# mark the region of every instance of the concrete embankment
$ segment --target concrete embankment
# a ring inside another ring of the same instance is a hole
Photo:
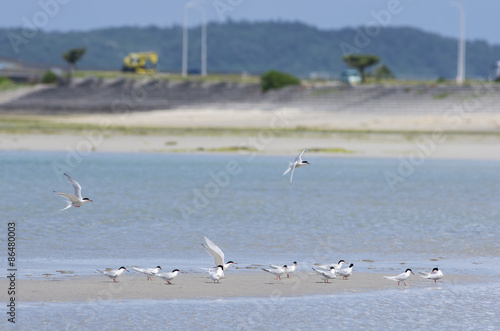
[[[478,84],[460,87],[449,85],[380,85],[320,87],[289,87],[263,94],[257,84],[219,83],[206,83],[191,81],[184,82],[152,79],[136,80],[123,78],[111,79],[90,78],[77,80],[71,85],[39,88],[0,99],[0,111],[5,112],[49,114],[58,113],[73,113],[79,111],[94,113],[121,113],[125,112],[189,108],[234,109],[257,109],[264,110],[282,108],[291,108],[308,111],[315,110],[351,113],[368,111],[374,113],[443,114],[456,108],[462,108],[467,112],[498,113],[500,109],[500,86],[493,84]]]

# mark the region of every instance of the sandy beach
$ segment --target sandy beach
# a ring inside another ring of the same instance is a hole
[[[213,283],[206,274],[198,273],[181,273],[172,281],[172,285],[168,285],[165,281],[157,277],[152,281],[147,281],[145,277],[134,272],[124,273],[117,283],[102,275],[88,276],[72,276],[42,279],[18,279],[18,300],[22,302],[57,302],[144,299],[206,299],[240,297],[283,297],[332,294],[347,292],[363,292],[398,288],[398,283],[384,278],[382,273],[355,273],[347,280],[343,280],[339,277],[325,284],[322,279],[312,272],[302,271],[294,273],[291,277],[278,280],[272,275],[257,270],[245,272],[227,272],[226,277],[219,283]],[[464,284],[480,281],[475,277],[464,275],[447,275],[437,283],[421,278],[416,275],[408,279],[406,288],[401,282],[399,289],[417,287],[439,287],[443,284]],[[2,288],[7,288],[7,280],[0,280]]]
[[[418,153],[430,158],[479,159],[500,159],[500,114],[469,114],[465,117],[449,117],[438,115],[424,115],[372,114],[368,113],[344,114],[321,112],[309,112],[287,109],[273,111],[188,110],[163,110],[123,114],[95,114],[63,117],[59,115],[13,117],[19,119],[41,121],[59,126],[59,131],[48,134],[32,130],[16,132],[0,131],[0,150],[71,151],[86,153],[93,151],[100,152],[196,153],[203,152],[237,153],[244,154],[292,155],[302,148],[307,148],[313,153],[352,157],[403,157]],[[72,125],[83,126],[77,132],[63,129]],[[7,120],[14,118],[5,114]]]

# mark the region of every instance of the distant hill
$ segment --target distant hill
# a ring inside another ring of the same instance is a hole
[[[210,23],[208,27],[208,71],[221,73],[245,71],[252,74],[259,74],[271,69],[282,70],[305,78],[312,72],[325,72],[336,78],[346,67],[342,60],[342,48],[380,56],[382,62],[392,70],[398,78],[413,79],[434,79],[438,77],[453,79],[456,75],[457,40],[411,28],[382,28],[370,37],[364,32],[365,28],[333,30],[323,30],[297,22],[239,22],[230,21],[223,23]],[[95,69],[120,70],[124,55],[134,51],[157,51],[160,56],[160,70],[166,72],[181,72],[182,30],[180,26],[162,28],[152,27],[126,27],[102,29],[84,32],[37,32],[18,29],[0,29],[0,57],[15,59],[25,62],[51,66],[65,66],[61,54],[70,48],[87,46],[87,53],[79,64],[80,68]],[[468,41],[467,46],[466,74],[470,78],[489,78],[492,73],[492,66],[500,57],[500,45],[491,45],[483,41]],[[189,68],[200,69],[200,27],[189,30]]]

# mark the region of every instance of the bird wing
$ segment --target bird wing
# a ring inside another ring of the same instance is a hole
[[[295,159],[295,162],[299,162],[300,163],[302,156],[306,151],[307,151],[309,150],[305,149],[298,155],[297,156]]]
[[[327,276],[327,271],[317,269],[313,267],[312,269],[317,273],[320,275],[325,276]]]
[[[273,269],[277,269],[282,268],[281,266],[270,264],[269,267]]]
[[[65,193],[54,191],[56,194],[65,198],[70,202],[73,203],[78,203],[80,201],[77,196],[74,195],[69,193]]]
[[[68,200],[66,202],[66,207],[59,210],[61,211],[65,210],[71,207],[72,206],[72,202]]]
[[[133,267],[132,268],[133,270],[141,273],[146,273],[146,270],[144,269]]]
[[[174,278],[175,276],[175,274],[171,272],[167,272],[169,273],[159,273],[155,275],[161,278],[166,280],[170,280]]]
[[[81,187],[78,182],[65,173],[64,174],[68,180],[72,185],[75,191],[75,196],[79,198],[81,201],[82,197],[81,192]]]
[[[216,266],[219,265],[224,265],[224,254],[222,251],[216,244],[206,237],[204,237],[206,244],[202,244],[206,251],[211,255],[214,260]]]
[[[406,273],[401,273],[403,274],[400,274],[394,277],[397,280],[402,281],[407,279],[408,277]]]
[[[295,161],[292,166],[292,171],[290,179],[290,185],[292,182],[294,171],[296,167],[296,166],[298,163],[299,162]]]
[[[430,276],[431,274],[427,272],[419,272],[422,276],[420,277],[425,278],[430,278]]]
[[[278,267],[278,269],[268,269],[262,268],[262,270],[263,270],[270,273],[275,274],[281,274],[285,272],[283,271],[285,271],[283,267]]]
[[[295,163],[293,163],[289,161],[289,165],[287,169],[285,171],[282,176],[286,175],[291,169],[292,171],[293,165]]]
[[[341,270],[336,270],[336,273],[341,276],[345,276],[345,275],[349,274],[349,270],[347,269],[339,269]]]
[[[111,271],[107,272],[107,275],[111,277],[115,277],[121,272],[118,270],[109,270]]]
[[[325,269],[325,270],[329,270],[331,266],[335,266],[334,265],[328,264],[326,265],[319,265],[318,268]]]

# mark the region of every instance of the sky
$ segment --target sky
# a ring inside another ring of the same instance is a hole
[[[223,22],[229,19],[236,21],[242,20],[255,21],[271,20],[298,21],[323,29],[338,29],[348,27],[370,26],[375,24],[392,27],[408,26],[417,28],[444,36],[458,38],[459,34],[459,9],[449,0],[275,0],[94,0],[24,0],[20,1],[0,0],[0,28],[23,27],[34,27],[47,31],[68,31],[72,30],[85,31],[107,27],[132,26],[155,26],[164,27],[182,24],[184,12],[186,7],[190,25],[200,25],[202,10],[205,14],[207,21]],[[491,44],[500,44],[500,31],[499,26],[500,0],[455,0],[463,5],[465,16],[467,40],[484,40]]]

